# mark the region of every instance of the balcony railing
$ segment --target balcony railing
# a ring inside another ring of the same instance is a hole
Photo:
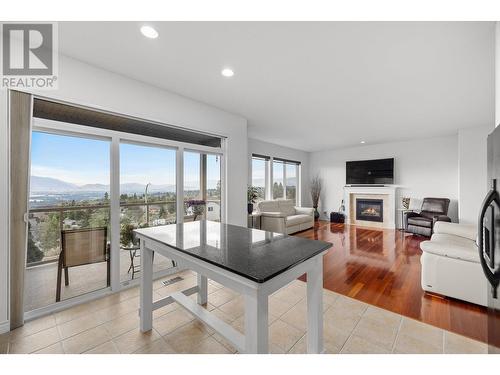
[[[29,247],[28,251],[27,268],[47,263],[56,262],[58,259],[60,251],[60,234],[63,229],[81,228],[103,226],[108,226],[110,222],[110,204],[96,204],[92,205],[82,205],[37,207],[29,210],[29,233],[31,241],[29,241],[28,247],[33,246],[44,254],[41,260],[30,260]],[[165,201],[139,202],[134,202],[120,203],[120,221],[123,222],[126,218],[133,224],[150,226],[171,224],[176,222],[176,200],[171,201]],[[71,219],[71,214],[79,211],[86,212],[91,219],[87,223],[83,223],[77,219]],[[212,220],[220,220],[220,200],[216,199],[207,199],[206,203],[215,203],[219,205],[219,211],[212,214],[208,212],[204,213]],[[57,218],[57,223],[52,222],[50,228],[39,228],[40,224],[54,219],[54,217],[46,217],[43,219],[39,216],[54,214]],[[51,236],[50,242],[52,244],[50,248],[43,248],[41,236]],[[193,215],[189,214],[185,211],[185,221],[193,220]],[[136,212],[123,213],[123,209],[132,209],[141,208]],[[91,217],[99,211],[101,211],[100,217],[96,218]],[[106,211],[103,216],[102,210]],[[163,214],[161,211],[163,205]]]

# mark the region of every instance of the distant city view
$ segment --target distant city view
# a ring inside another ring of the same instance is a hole
[[[110,221],[110,141],[33,132],[29,206],[30,210],[27,264],[33,265],[56,260],[60,253],[60,236],[62,230],[86,228],[108,227],[108,242],[111,234]],[[175,223],[177,219],[176,192],[176,151],[168,148],[122,143],[120,149],[120,246],[126,248],[133,245],[133,229]],[[201,212],[200,207],[184,204],[184,220],[199,220],[204,217],[211,220],[220,220],[221,189],[220,184],[220,158],[216,155],[206,155],[205,190],[201,185],[201,153],[184,152],[183,201],[200,200],[204,191],[205,201]]]
[[[44,207],[57,205],[78,204],[78,202],[91,203],[89,202],[101,203],[108,200],[110,189],[109,185],[101,184],[93,184],[77,185],[51,177],[31,176],[30,183],[30,208]],[[134,183],[125,183],[120,185],[121,201],[144,199],[145,197],[146,184]],[[151,184],[148,188],[148,201],[161,200],[168,198],[175,200],[176,192],[176,185],[157,185]],[[185,200],[198,197],[200,193],[199,188],[191,188],[187,187],[184,191]],[[207,183],[208,186],[215,186],[215,188],[207,189],[207,195],[215,199],[218,181],[213,180]]]

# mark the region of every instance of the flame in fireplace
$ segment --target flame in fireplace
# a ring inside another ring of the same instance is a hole
[[[361,213],[362,215],[369,216],[379,216],[380,214],[379,210],[376,209],[372,207],[371,207],[364,209]]]

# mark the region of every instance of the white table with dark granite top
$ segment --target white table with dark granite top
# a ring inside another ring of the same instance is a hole
[[[307,273],[307,353],[321,353],[323,349],[323,291],[323,256],[332,245],[330,243],[204,220],[199,221],[140,229],[134,231],[140,240],[141,253],[140,329],[144,332],[152,330],[152,311],[174,302],[178,303],[187,310],[226,338],[242,353],[268,353],[268,297],[273,293],[302,275]],[[245,300],[245,335],[240,333],[202,307],[207,301],[207,277],[243,295]],[[153,271],[152,264],[153,252],[178,262],[180,268],[193,270],[198,274],[197,285],[181,292],[177,292],[157,301],[153,301]],[[197,292],[197,303],[186,297]]]

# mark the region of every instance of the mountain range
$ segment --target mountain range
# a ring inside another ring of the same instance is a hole
[[[256,186],[265,186],[265,179],[259,178],[253,178],[252,181],[253,185]],[[296,181],[297,181],[296,177],[288,177],[287,180],[288,185],[291,185],[296,186]],[[279,182],[283,183],[282,181]]]
[[[85,192],[110,192],[110,185],[104,184],[90,184],[78,185],[54,178],[38,176],[31,176],[30,183],[30,189],[32,194],[49,193],[62,193]],[[135,183],[125,183],[120,185],[120,193],[144,193],[147,184]],[[150,192],[175,192],[175,185],[157,185],[151,184],[148,190]],[[197,183],[193,183],[192,186],[186,186],[185,190],[198,190]],[[254,180],[254,184],[258,186],[264,186],[264,180]],[[288,183],[295,185],[296,178],[289,178]],[[216,181],[209,181],[209,186],[216,186]]]
[[[63,181],[55,178],[38,176],[31,176],[30,183],[30,189],[32,193],[58,193],[81,192],[110,192],[110,186],[105,184],[90,184],[78,185]],[[144,193],[147,184],[133,183],[125,183],[120,185],[120,189],[121,193]],[[148,190],[150,192],[160,191],[165,192],[175,192],[175,185],[155,185],[151,184]]]

